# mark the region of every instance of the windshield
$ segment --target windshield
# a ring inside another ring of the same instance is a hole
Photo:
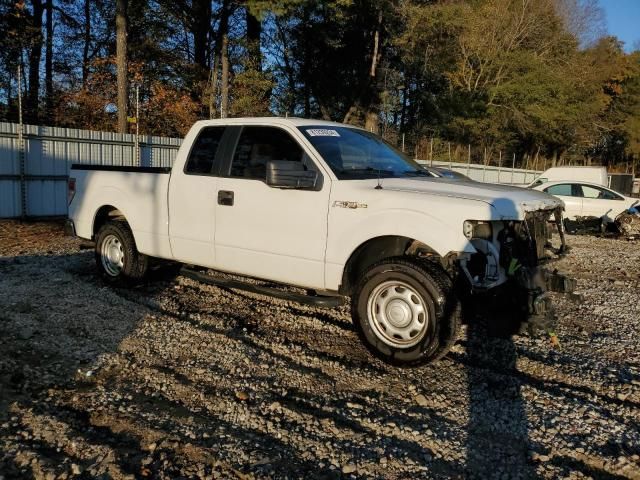
[[[338,178],[342,180],[355,179],[364,179],[380,177],[423,176],[429,177],[433,176],[416,162],[408,158],[374,134],[354,128],[334,126],[305,126],[299,128],[320,154]]]

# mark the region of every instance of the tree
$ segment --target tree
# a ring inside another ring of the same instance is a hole
[[[208,70],[209,64],[209,52],[210,40],[209,35],[211,27],[212,9],[211,0],[193,0],[192,2],[190,23],[192,24],[192,28],[194,43],[194,61],[201,69],[200,75],[204,73]]]
[[[127,40],[128,29],[127,24],[127,0],[116,0],[116,41],[117,89],[117,98],[118,120],[117,127],[119,133],[127,133],[127,128],[128,90],[128,84],[127,67],[128,63]]]
[[[84,6],[83,10],[84,16],[82,61],[82,80],[83,88],[86,84],[88,75],[89,63],[89,52],[91,44],[91,0],[84,0]]]
[[[29,56],[29,86],[26,109],[26,120],[37,124],[39,120],[39,102],[40,80],[40,65],[42,50],[43,39],[42,30],[42,18],[44,7],[41,0],[31,0],[32,6],[32,12],[30,29],[31,31],[31,42]]]
[[[559,16],[563,21],[568,31],[576,37],[582,47],[587,47],[591,46],[601,38],[605,36],[607,31],[605,13],[597,0],[556,0],[555,6]]]
[[[520,158],[545,156],[552,162],[603,162],[616,167],[640,156],[638,55],[625,53],[618,39],[603,36],[603,16],[596,0],[322,0],[135,0],[13,0],[0,5],[0,120],[16,120],[17,66],[22,63],[26,121],[45,121],[61,126],[126,131],[128,85],[134,81],[140,88],[141,126],[144,132],[179,136],[194,119],[218,116],[288,114],[344,121],[380,132],[386,140],[399,143],[403,137],[412,153],[435,137],[451,143],[454,157],[457,145],[473,144],[472,153],[510,150]],[[118,110],[107,108],[117,99]]]
[[[45,66],[45,106],[46,118],[50,121],[53,110],[53,38],[53,0],[46,0],[46,43]]]

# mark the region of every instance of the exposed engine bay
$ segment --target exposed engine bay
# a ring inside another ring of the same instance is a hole
[[[558,208],[528,212],[524,221],[511,221],[476,222],[471,226],[465,225],[465,233],[476,250],[473,254],[459,256],[460,271],[470,288],[472,296],[481,297],[488,295],[492,298],[501,297],[500,302],[509,302],[514,319],[519,317],[520,321],[534,327],[551,330],[554,322],[554,314],[548,290],[572,291],[576,282],[561,275],[559,282],[557,272],[551,273],[540,267],[555,255],[564,253],[567,249],[562,226],[562,210]],[[551,243],[552,231],[554,223],[560,235],[561,244],[559,248],[553,248]]]

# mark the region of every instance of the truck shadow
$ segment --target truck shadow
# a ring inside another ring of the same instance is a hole
[[[517,471],[521,478],[538,478],[530,458],[532,446],[529,436],[529,427],[522,389],[524,383],[519,376],[516,364],[517,354],[515,344],[511,338],[494,338],[488,334],[486,323],[492,319],[476,318],[467,326],[466,357],[462,360],[466,366],[469,398],[469,416],[466,441],[467,457],[467,475],[476,478],[497,478],[504,474],[510,475],[506,471],[499,473],[506,460],[511,466],[508,471]]]

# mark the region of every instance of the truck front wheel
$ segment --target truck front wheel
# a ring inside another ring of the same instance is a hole
[[[98,269],[106,280],[113,283],[121,283],[140,280],[145,276],[148,268],[148,257],[137,250],[132,232],[125,221],[109,221],[100,228],[96,237],[95,258]]]
[[[409,259],[405,257],[396,257],[384,260],[368,268],[364,273],[352,296],[352,315],[359,334],[365,345],[377,356],[390,363],[405,366],[415,366],[435,361],[446,354],[455,341],[460,323],[460,306],[449,277],[438,265],[417,259]]]

